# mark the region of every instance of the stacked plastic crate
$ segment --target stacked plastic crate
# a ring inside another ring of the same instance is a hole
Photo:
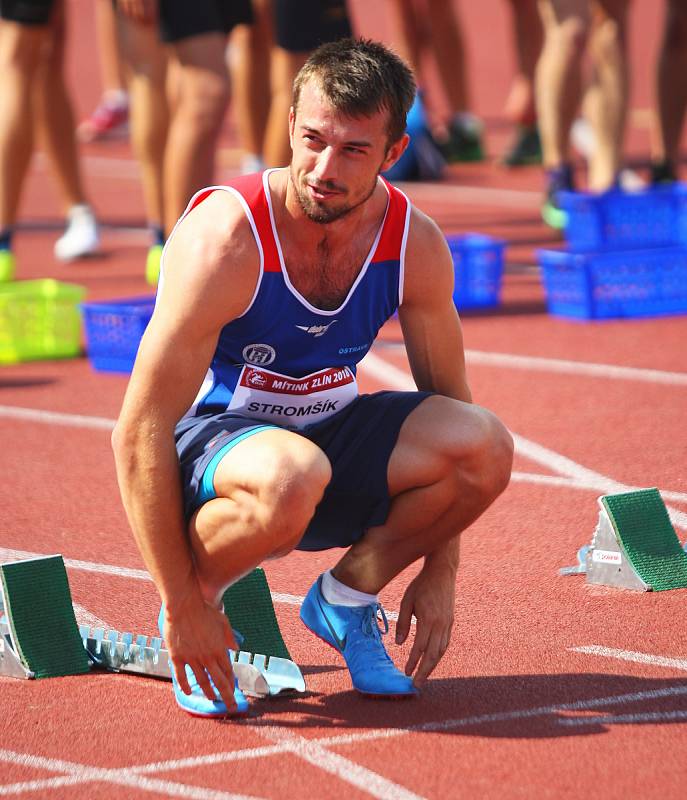
[[[499,306],[501,301],[501,291],[504,266],[504,256],[505,242],[480,233],[468,233],[463,235],[447,236],[447,241],[454,265],[454,285],[453,300],[458,310],[487,309]]]
[[[604,194],[562,193],[561,204],[569,218],[565,232],[567,248],[559,250],[539,250],[538,255],[549,312],[558,316],[580,319],[632,318],[687,313],[687,184],[674,184],[635,192],[610,191]]]

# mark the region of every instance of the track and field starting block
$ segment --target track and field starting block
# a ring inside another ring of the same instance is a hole
[[[683,549],[670,521],[666,507],[657,489],[652,488],[599,497],[599,519],[590,544],[578,550],[578,565],[560,569],[560,575],[586,574],[586,582],[642,591],[660,591],[687,587],[687,552]]]
[[[93,670],[124,672],[171,680],[169,657],[161,639],[77,625],[63,557],[56,555],[0,565],[0,675],[28,679],[83,674]],[[256,697],[272,696],[284,693],[305,691],[305,683],[300,669],[291,659],[280,632],[264,570],[257,569],[228,589],[224,599],[225,610],[239,636],[241,651],[229,651],[234,672],[244,693]]]

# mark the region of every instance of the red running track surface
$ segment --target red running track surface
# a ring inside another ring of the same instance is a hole
[[[540,175],[536,167],[509,174],[490,163],[453,168],[444,184],[406,186],[413,200],[450,232],[477,230],[509,240],[503,304],[497,312],[463,314],[470,377],[476,401],[497,411],[517,437],[515,476],[506,494],[464,534],[452,646],[419,700],[395,704],[361,699],[350,691],[347,674],[334,655],[299,626],[296,601],[337,555],[296,553],[266,566],[273,591],[286,596],[276,606],[289,646],[306,674],[309,692],[301,698],[256,702],[246,723],[217,723],[193,719],[176,710],[168,683],[114,675],[22,682],[0,677],[0,795],[50,798],[125,797],[398,798],[684,798],[687,779],[684,745],[687,728],[685,591],[642,594],[585,586],[583,577],[559,577],[558,568],[574,563],[577,548],[589,542],[597,519],[596,496],[628,486],[657,486],[669,493],[680,539],[687,537],[685,317],[579,324],[548,316],[532,249],[556,241],[538,219]],[[119,502],[107,430],[118,411],[127,379],[94,372],[86,359],[7,366],[0,371],[1,559],[29,553],[64,553],[80,617],[139,633],[154,634],[158,597],[145,575]],[[146,240],[135,164],[125,143],[84,147],[84,164],[88,186],[104,224],[104,257],[69,266],[55,264],[51,249],[59,227],[58,209],[43,161],[36,160],[25,195],[22,229],[17,239],[20,278],[51,277],[84,284],[91,300],[149,293],[142,279]],[[462,4],[470,45],[477,110],[488,119],[488,148],[495,155],[509,134],[499,115],[509,82],[506,2],[484,0]],[[634,0],[631,40],[636,81],[629,138],[633,152],[646,157],[650,67],[658,36],[658,13],[647,0]],[[90,0],[73,0],[70,68],[80,112],[87,112],[97,97]],[[390,323],[362,375],[363,390],[404,385],[409,379],[398,328]],[[375,35],[387,35],[381,5],[355,1],[356,23]],[[238,162],[230,123],[224,136],[220,179],[234,173]],[[387,587],[382,598],[389,611],[398,610],[407,574]],[[401,664],[409,648],[390,646],[394,658]],[[598,364],[629,369],[622,371],[594,368]],[[95,572],[74,561],[100,565]]]

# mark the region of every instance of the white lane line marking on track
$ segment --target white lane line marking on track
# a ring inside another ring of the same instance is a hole
[[[291,752],[303,760],[381,800],[421,800],[420,796],[408,790],[404,787],[326,748],[320,743],[275,726],[259,727],[260,734],[281,743],[289,744]]]
[[[511,475],[511,481],[517,482],[548,485],[587,491],[598,491],[598,481],[591,482],[583,481],[556,475],[548,475],[526,472],[514,471]],[[664,500],[667,500],[680,503],[687,503],[687,493],[665,490],[661,490],[660,493]],[[627,487],[632,490],[638,489],[646,487]]]
[[[144,774],[267,757],[291,751],[292,742],[281,742],[272,746],[216,753],[207,755],[132,766],[118,770],[100,769],[54,759],[49,759],[0,749],[0,761],[48,770],[73,773],[71,782],[96,781],[129,785],[174,796],[194,798],[201,800],[224,800],[241,797],[176,783],[144,779]],[[556,716],[562,713],[591,710],[611,705],[624,705],[687,695],[687,685],[595,698],[572,702],[504,712],[476,715],[468,717],[420,724],[403,729],[395,728],[378,729],[361,733],[346,734],[312,739],[307,743],[324,747],[361,743],[365,741],[397,738],[412,733],[426,733],[453,730],[487,724],[548,716]],[[0,787],[0,794],[15,794],[25,790],[17,787],[36,785],[37,781],[23,784],[11,784],[12,792],[3,791],[9,787]],[[260,726],[247,723],[258,731]],[[637,715],[627,715],[628,721],[632,716],[637,720]],[[608,717],[609,721],[617,718]]]
[[[0,417],[11,418],[40,423],[109,430],[113,429],[116,420],[62,412],[54,412],[37,409],[0,405]],[[588,470],[590,478],[586,480],[573,476],[554,476],[523,472],[514,472],[512,476],[513,480],[579,489],[599,491],[599,475]],[[664,499],[679,502],[687,502],[687,494],[668,490],[660,490]],[[392,365],[382,362],[394,371],[389,382],[393,385],[398,375],[406,376],[406,374]],[[415,388],[409,377],[405,384],[405,388]],[[626,491],[642,487],[626,487]],[[369,354],[366,359],[372,359]],[[613,484],[619,486],[623,484]]]
[[[64,564],[69,569],[98,573],[123,578],[152,582],[152,578],[147,571],[143,570],[123,567],[101,563],[64,558]],[[0,562],[15,561],[37,558],[53,554],[47,554],[0,547]],[[298,606],[302,604],[305,597],[291,594],[271,592],[273,602],[282,604]],[[387,618],[395,621],[398,617],[398,612],[385,609]],[[83,624],[95,624],[84,621]],[[101,623],[100,627],[108,627]]]
[[[73,606],[76,619],[78,625],[85,625],[91,628],[98,628],[109,629],[110,627],[107,622],[101,619],[84,607],[74,602]]]
[[[633,487],[621,483],[585,467],[563,455],[512,432],[515,444],[516,452],[564,476],[575,480],[603,493],[621,493],[632,491]],[[374,353],[369,353],[359,364],[360,369],[367,372],[379,381],[384,382],[398,390],[414,390],[416,387],[409,373],[385,361]],[[671,507],[667,507],[671,520],[681,528],[687,529],[687,514]]]
[[[43,770],[66,773],[67,775],[41,781],[30,781],[4,786],[0,785],[0,795],[18,794],[22,792],[47,788],[57,789],[66,784],[94,782],[128,786],[141,790],[154,792],[164,796],[186,798],[193,800],[257,800],[257,798],[246,795],[226,792],[170,781],[153,779],[138,775],[131,768],[117,769],[98,768],[74,762],[0,749],[0,761]]]
[[[687,660],[677,658],[660,656],[632,651],[628,651],[606,647],[599,645],[590,645],[567,648],[572,652],[587,654],[656,666],[670,668],[685,671],[687,671]]]
[[[50,424],[107,430],[111,431],[114,427],[116,420],[105,418],[71,413],[55,412],[37,409],[0,405],[0,417]]]
[[[687,720],[687,710],[682,711],[654,712],[623,715],[608,715],[589,717],[584,717],[570,718],[562,717],[557,720],[557,723],[564,726],[575,727],[606,725],[658,723],[661,724],[671,722]]]
[[[683,386],[687,386],[687,373],[683,373],[588,362],[582,362],[552,358],[525,356],[513,354],[466,350],[466,358],[468,363],[486,366],[503,367],[516,369],[540,371],[614,379]]]

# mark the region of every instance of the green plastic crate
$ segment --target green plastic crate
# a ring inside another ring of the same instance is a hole
[[[81,317],[78,304],[85,298],[86,288],[79,285],[64,283],[51,279],[41,279],[0,284],[0,364],[9,364],[23,361],[75,357],[81,353]]]

